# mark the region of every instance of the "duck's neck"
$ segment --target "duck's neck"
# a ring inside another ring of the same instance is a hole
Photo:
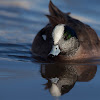
[[[68,57],[73,57],[76,53],[77,52],[79,47],[78,47],[76,48],[75,48],[70,51],[66,52],[65,56],[66,55]]]
[[[62,54],[68,57],[73,57],[76,53],[78,50],[80,45],[78,39],[74,38],[74,43],[72,42],[73,40],[69,42],[71,45],[72,46],[68,46],[67,52],[66,50],[63,54],[62,52]]]

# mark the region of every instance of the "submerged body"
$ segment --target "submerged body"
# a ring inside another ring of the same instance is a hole
[[[47,15],[47,16],[49,19],[50,23],[45,26],[36,36],[33,42],[32,47],[32,53],[42,57],[44,58],[48,58],[48,56],[52,55],[52,58],[54,58],[58,60],[75,60],[88,59],[100,56],[100,41],[95,31],[89,26],[85,24],[78,20],[71,17],[70,17],[69,13],[66,13],[66,14],[61,11],[50,1],[49,7],[50,15]]]

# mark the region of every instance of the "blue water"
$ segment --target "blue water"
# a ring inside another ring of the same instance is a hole
[[[61,83],[62,84],[68,83],[66,81],[71,80],[67,79],[72,71],[73,70],[69,70],[68,74],[63,69],[67,69],[70,65],[66,65],[46,64],[39,63],[34,59],[33,59],[30,51],[32,42],[34,38],[38,31],[42,28],[48,23],[48,19],[43,15],[48,14],[49,14],[48,9],[49,0],[1,0],[0,3],[0,100],[56,100],[54,99],[59,100],[57,99],[64,100],[66,99],[71,100],[100,100],[100,77],[99,79],[100,73],[100,61],[98,58],[97,62],[86,65],[86,64],[77,65],[71,65],[72,69],[75,69],[77,78],[74,82],[75,82],[75,84],[71,90],[58,98],[53,97],[50,93],[50,88],[46,89],[45,90],[46,85],[43,84],[50,83],[51,78],[60,78],[58,79],[63,80],[65,81]],[[59,7],[62,11],[67,12],[71,12],[71,16],[72,16],[91,26],[97,33],[99,37],[100,35],[100,1],[98,0],[62,0],[56,1],[58,0],[52,0],[55,5]],[[71,78],[73,80],[75,79],[73,73]],[[63,76],[65,76],[65,80],[63,79]],[[57,71],[56,69],[55,71],[56,67],[57,65]]]

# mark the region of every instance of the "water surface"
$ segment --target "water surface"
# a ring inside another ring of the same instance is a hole
[[[49,0],[5,0],[1,0],[0,3],[0,100],[35,100],[33,99],[40,100],[52,100],[56,99],[65,100],[65,99],[72,100],[86,100],[84,99],[91,100],[100,100],[100,94],[99,96],[100,90],[100,78],[99,80],[100,72],[100,61],[99,59],[94,62],[96,63],[82,64],[74,64],[76,65],[62,64],[57,63],[49,64],[39,63],[34,59],[33,59],[30,51],[32,42],[34,38],[38,31],[42,28],[48,23],[48,19],[43,15],[48,14],[49,14],[48,9]],[[100,37],[100,5],[99,7],[100,1],[98,0],[65,0],[61,0],[59,1],[53,0],[53,3],[59,7],[62,11],[67,12],[72,12],[71,16],[81,20],[83,22],[90,25],[97,33]],[[58,98],[53,97],[54,94],[51,89],[53,83],[55,83],[59,89],[62,96]]]

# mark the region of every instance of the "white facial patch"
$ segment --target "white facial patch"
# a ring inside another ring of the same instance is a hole
[[[46,40],[46,35],[42,35],[43,39]]]
[[[55,46],[59,41],[63,35],[64,31],[64,28],[65,24],[60,24],[56,26],[55,25],[54,31],[53,29],[52,35],[54,43]]]
[[[52,84],[51,89],[50,87],[50,92],[52,96],[58,97],[61,96],[61,93],[59,89],[56,84]]]
[[[57,56],[60,52],[59,46],[57,45],[53,45],[51,52],[50,51],[49,56],[51,54],[55,56]]]

